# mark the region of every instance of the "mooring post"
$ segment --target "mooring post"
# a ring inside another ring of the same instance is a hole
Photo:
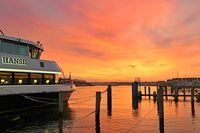
[[[178,91],[179,89],[177,85],[175,85],[175,97],[174,98],[175,102],[178,102]]]
[[[138,94],[137,98],[140,100],[142,100],[142,91],[139,91]]]
[[[112,110],[112,86],[110,85],[108,85],[107,92],[107,108],[108,112],[111,112]]]
[[[138,93],[138,82],[133,82],[132,85],[132,100],[133,100],[137,99]]]
[[[148,90],[149,100],[150,98],[150,93],[151,95],[150,90],[150,86],[149,85]]]
[[[156,102],[156,100],[157,96],[155,91],[154,90],[153,95],[154,102]]]
[[[96,93],[96,104],[95,113],[95,117],[96,123],[100,123],[100,105],[101,97],[101,93],[102,92],[98,91]]]
[[[186,101],[186,91],[185,93],[186,89],[187,88],[183,87],[183,93],[184,101]]]
[[[158,92],[158,103],[159,107],[158,105],[159,110],[158,108],[159,117],[159,121],[160,133],[164,133],[164,113],[163,98],[163,88],[164,87],[160,86]]]
[[[165,95],[167,101],[168,99],[168,93],[167,86],[165,86]]]
[[[198,93],[198,88],[196,88],[195,91],[195,93]]]
[[[146,92],[146,86],[144,86],[145,95],[145,97],[147,93]]]
[[[192,114],[193,118],[195,115],[194,102],[194,89],[195,89],[193,85],[192,84],[191,93],[191,106]]]
[[[191,102],[194,102],[194,87],[192,85],[191,92]]]
[[[197,98],[197,102],[200,102],[200,93],[198,93],[196,97]]]
[[[133,82],[132,85],[132,105],[133,109],[138,109],[138,98],[137,100],[138,92],[138,82]]]
[[[171,94],[173,94],[173,85],[171,85]]]
[[[59,115],[62,115],[64,108],[64,92],[63,91],[59,91]]]

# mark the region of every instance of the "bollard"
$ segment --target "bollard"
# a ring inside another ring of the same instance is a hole
[[[165,92],[166,100],[168,100],[168,95],[167,86],[165,86]]]
[[[96,102],[95,115],[95,119],[98,126],[99,124],[97,123],[100,123],[100,105],[101,97],[101,93],[102,92],[98,91],[96,93]]]
[[[148,92],[149,98],[150,100],[150,87],[148,87]]]
[[[157,96],[155,91],[154,90],[153,95],[154,102],[156,102],[156,100]]]
[[[186,90],[185,86],[183,89],[183,93],[184,101],[186,101],[186,95],[185,88]]]
[[[108,85],[107,92],[107,108],[108,112],[111,112],[112,110],[112,86],[110,85]]]
[[[163,98],[163,87],[160,86],[158,92],[158,103],[159,107],[158,105],[159,110],[158,108],[159,117],[159,121],[160,133],[164,133],[164,113]]]
[[[145,95],[146,97],[146,86],[144,86]]]
[[[63,91],[59,91],[59,114],[62,115],[64,107],[64,92]]]

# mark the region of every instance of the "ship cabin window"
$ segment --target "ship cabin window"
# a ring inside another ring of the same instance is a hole
[[[0,43],[0,52],[10,54],[20,55],[24,56],[28,56],[28,48],[26,44],[22,43],[9,41],[5,40],[1,40]]]
[[[3,85],[12,84],[12,73],[6,72],[0,72],[0,85]]]
[[[19,84],[24,85],[29,84],[29,78],[28,73],[15,73],[14,76],[14,84],[21,85]]]
[[[29,49],[29,56],[34,59],[39,59],[41,55],[42,51],[42,50],[37,48],[33,46],[30,46]]]
[[[55,84],[55,75],[53,74],[44,74],[44,84]]]
[[[30,83],[34,85],[35,84],[43,84],[42,75],[43,74],[32,74],[31,72],[30,77]]]
[[[64,82],[64,78],[63,74],[56,74],[55,77],[55,84],[63,84]]]
[[[64,77],[63,79],[62,75],[49,74],[30,73],[10,72],[0,72],[0,85],[44,85],[59,84],[63,84],[64,82]]]

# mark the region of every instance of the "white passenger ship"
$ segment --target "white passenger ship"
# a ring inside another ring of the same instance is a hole
[[[40,58],[43,48],[41,44],[26,40],[17,38],[0,35],[0,114],[3,112],[12,112],[12,110],[25,109],[27,108],[49,103],[56,103],[58,98],[58,91],[64,91],[65,95],[66,102],[76,87],[74,85],[70,79],[67,82],[61,69],[54,61],[42,60]]]

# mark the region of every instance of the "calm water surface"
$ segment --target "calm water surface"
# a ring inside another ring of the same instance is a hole
[[[48,109],[45,107],[46,110],[41,110],[35,111],[36,115],[33,114],[33,112],[28,112],[29,116],[25,119],[19,118],[7,127],[3,128],[1,132],[19,132],[23,133],[27,132],[34,133],[40,132],[49,133],[57,132],[76,133],[83,133],[96,132],[95,127],[95,120],[94,113],[92,113],[95,109],[95,98],[91,99],[95,95],[96,91],[101,91],[103,92],[106,88],[106,86],[93,86],[89,87],[77,87],[76,91],[72,95],[70,99],[63,118],[59,118],[57,115],[57,109]],[[131,92],[131,86],[113,86],[112,94],[113,102],[112,114],[107,114],[107,104],[106,93],[102,94],[101,106],[101,110],[100,133],[125,133],[129,132],[140,133],[142,132],[147,133],[155,133],[159,132],[159,121],[157,109],[157,104],[152,101],[154,100],[148,100],[148,97],[143,97],[142,101],[138,103],[138,109],[136,110],[132,109]],[[195,102],[195,112],[192,112],[191,107],[191,103],[190,98],[187,98],[186,102],[184,102],[181,97],[177,105],[173,100],[169,98],[169,100],[164,100],[164,128],[166,133],[186,133],[191,132],[196,133],[200,132],[200,104]],[[89,99],[80,99],[85,97],[89,97]],[[139,89],[143,91],[143,87]]]

